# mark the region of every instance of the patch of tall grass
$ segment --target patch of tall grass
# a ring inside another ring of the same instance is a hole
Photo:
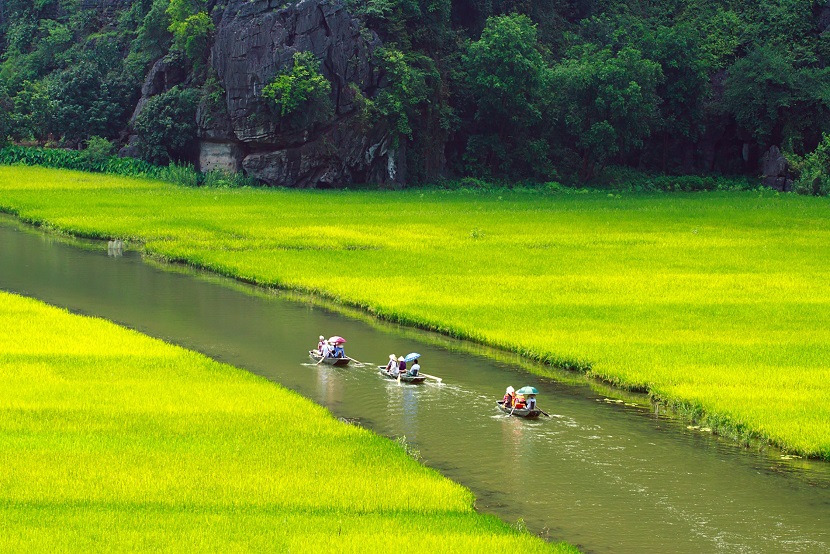
[[[154,165],[139,159],[109,155],[104,148],[108,141],[99,137],[93,137],[85,150],[74,150],[20,146],[12,145],[0,148],[0,164],[34,166],[102,173],[127,177],[150,178],[183,186],[231,187],[252,186],[258,184],[256,180],[245,177],[242,173],[232,173],[220,170],[214,170],[203,173],[196,170],[193,165],[172,163],[166,166]]]
[[[26,298],[0,292],[0,495],[0,549],[4,552],[107,551],[279,551],[364,552],[368,550],[493,552],[517,548],[538,551],[577,552],[567,545],[549,545],[490,516],[475,513],[471,492],[414,461],[400,445],[360,428],[340,422],[311,401],[253,375],[99,319],[77,316]]]
[[[185,262],[256,283],[316,293],[389,319],[493,345],[562,367],[580,369],[622,386],[645,391],[737,439],[760,438],[802,455],[830,459],[830,269],[830,224],[828,199],[779,194],[768,191],[684,193],[563,194],[520,191],[472,191],[332,192],[250,189],[186,189],[155,182],[31,168],[0,168],[0,206],[29,221],[47,223],[59,231],[87,236],[137,239],[153,255]]]

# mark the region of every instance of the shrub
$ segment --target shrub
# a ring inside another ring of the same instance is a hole
[[[201,67],[207,56],[210,42],[209,38],[214,29],[214,25],[209,15],[204,10],[206,6],[204,0],[171,0],[165,12],[171,20],[168,29],[173,35],[173,48],[184,53],[197,69]]]
[[[104,162],[113,154],[113,146],[110,141],[102,137],[96,136],[91,136],[86,142],[86,148],[81,152],[81,156],[93,164]]]
[[[830,134],[824,134],[822,140],[814,151],[801,158],[793,155],[789,156],[788,160],[797,176],[793,184],[793,190],[801,194],[824,196],[830,195]]]
[[[202,186],[207,187],[214,187],[235,188],[249,186],[256,186],[260,183],[256,179],[246,176],[240,172],[234,173],[222,170],[213,170],[202,174]]]
[[[329,96],[331,92],[331,84],[320,72],[320,63],[312,52],[296,52],[293,58],[294,62],[291,69],[278,72],[273,81],[266,85],[262,91],[262,96],[274,102],[278,116],[282,120],[286,120],[290,125],[302,128],[327,120],[331,116],[333,109]]]
[[[150,98],[136,120],[134,128],[141,140],[142,157],[151,163],[165,164],[171,161],[179,161],[187,157],[187,147],[196,137],[197,128],[196,121],[196,109],[199,99],[198,91],[175,86],[168,91]]]

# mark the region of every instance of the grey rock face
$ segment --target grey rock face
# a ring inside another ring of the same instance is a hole
[[[354,89],[371,98],[380,85],[378,69],[373,65],[372,54],[380,44],[378,39],[350,16],[338,0],[304,0],[286,7],[274,0],[229,0],[216,28],[216,37],[211,53],[211,63],[225,92],[225,113],[216,114],[214,109],[209,117],[200,117],[200,137],[213,142],[233,144],[243,152],[240,165],[250,175],[272,185],[307,187],[337,187],[360,181],[370,181],[380,183],[403,182],[406,173],[398,160],[400,153],[392,149],[392,133],[382,124],[367,128],[359,123]],[[321,72],[330,81],[333,115],[321,124],[302,130],[283,128],[261,94],[263,87],[274,79],[277,72],[292,65],[294,53],[310,50],[321,62]]]
[[[762,181],[764,186],[780,191],[791,191],[793,182],[789,172],[789,166],[787,161],[777,146],[771,146],[761,159]]]
[[[187,77],[187,71],[184,61],[180,56],[169,55],[156,61],[149,71],[145,79],[141,92],[141,97],[130,119],[130,127],[134,122],[143,109],[149,98],[167,91],[175,86],[183,83]]]

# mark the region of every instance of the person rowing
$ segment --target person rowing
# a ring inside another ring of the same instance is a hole
[[[398,363],[397,358],[395,354],[389,354],[389,360],[384,369],[387,373],[392,374],[397,372]]]
[[[512,386],[508,386],[505,394],[503,398],[503,406],[509,409],[513,408],[515,397],[515,390]]]
[[[319,339],[319,341],[317,347],[317,351],[322,357],[324,348],[327,343],[324,336],[320,334]]]
[[[321,357],[325,358],[329,357],[333,357],[334,348],[328,341],[324,341],[323,347],[320,352]]]
[[[420,369],[419,359],[414,359],[414,363],[407,373],[405,373],[409,376],[414,377],[418,376]]]

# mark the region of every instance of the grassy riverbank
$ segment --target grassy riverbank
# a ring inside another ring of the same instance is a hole
[[[0,168],[0,207],[67,232],[96,237],[120,237],[143,241],[149,252],[255,282],[321,293],[386,317],[495,345],[560,365],[578,367],[623,386],[645,389],[723,432],[740,437],[759,436],[798,453],[830,459],[830,265],[830,202],[826,199],[756,192],[649,195],[490,193],[409,191],[395,193],[279,191],[252,189],[188,189],[146,181],[33,168],[5,167]]]
[[[367,550],[491,552],[513,550],[576,552],[566,545],[549,545],[525,533],[516,532],[496,518],[474,513],[472,493],[411,459],[399,446],[368,431],[336,421],[326,410],[292,392],[250,374],[98,319],[76,316],[29,299],[0,292],[0,424],[0,518],[3,522],[0,547],[3,552],[133,550],[196,551],[304,551],[363,552]]]

